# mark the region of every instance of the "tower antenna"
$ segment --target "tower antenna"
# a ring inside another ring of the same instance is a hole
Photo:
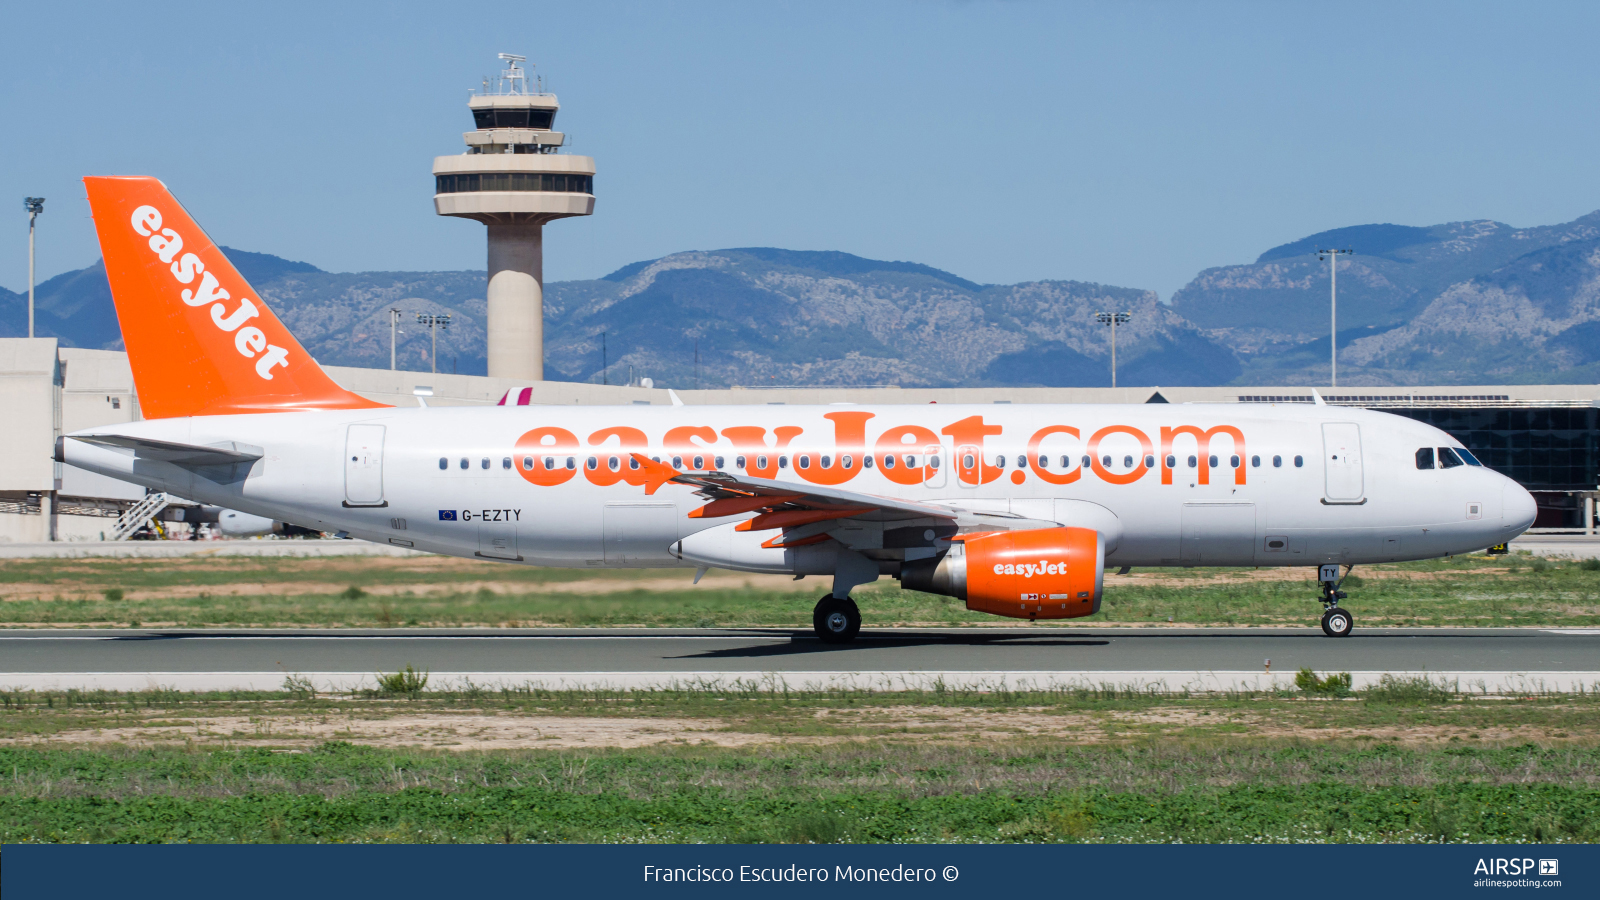
[[[504,53],[499,53],[498,58],[508,63],[507,67],[500,72],[500,82],[497,88],[499,93],[503,95],[518,95],[527,94],[527,85],[526,72],[519,64],[526,61],[526,56]]]

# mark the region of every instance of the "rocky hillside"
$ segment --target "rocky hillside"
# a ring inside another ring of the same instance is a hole
[[[1095,311],[1131,311],[1133,320],[1119,331],[1119,382],[1126,385],[1325,384],[1328,370],[1328,267],[1314,253],[1320,247],[1349,247],[1356,252],[1339,263],[1340,385],[1600,380],[1600,216],[1598,212],[1562,225],[1519,229],[1486,220],[1430,226],[1366,225],[1325,232],[1268,250],[1252,264],[1207,269],[1164,305],[1153,292],[1072,281],[983,286],[926,265],[865,259],[843,253],[751,248],[679,253],[630,265],[598,280],[551,283],[546,290],[547,378],[622,382],[647,375],[663,386],[898,384],[908,386],[1089,386],[1109,384],[1109,334],[1093,318]],[[400,308],[399,366],[425,372],[431,363],[429,334],[415,324],[415,313],[450,313],[453,326],[438,335],[439,369],[477,375],[486,370],[484,274],[476,271],[334,273],[264,254],[227,250],[231,259],[318,359],[329,364],[382,367],[389,363],[389,309]],[[48,280],[38,288],[38,332],[76,346],[119,347],[120,337],[102,267],[98,264]],[[25,334],[24,296],[0,289],[0,337]]]
[[[1517,297],[1526,288],[1543,296],[1579,289],[1570,278],[1559,284],[1527,266],[1551,253],[1563,259],[1600,238],[1600,211],[1561,225],[1518,229],[1492,221],[1457,222],[1423,228],[1388,224],[1351,227],[1325,232],[1268,250],[1252,264],[1207,269],[1172,297],[1172,309],[1236,353],[1244,368],[1243,381],[1266,384],[1326,384],[1328,371],[1329,267],[1315,255],[1318,248],[1351,248],[1355,253],[1339,258],[1338,302],[1342,384],[1456,383],[1575,376],[1557,374],[1573,356],[1517,359],[1514,355],[1480,369],[1480,356],[1471,347],[1437,338],[1429,323],[1466,316],[1462,296],[1484,296],[1490,284],[1499,286],[1503,298]],[[1553,335],[1583,320],[1580,312],[1530,328]],[[1485,326],[1473,333],[1503,336],[1491,325],[1504,313],[1480,304],[1473,315],[1485,318]],[[1544,308],[1535,302],[1522,311],[1540,317]],[[1348,351],[1358,345],[1386,349]]]
[[[1240,371],[1231,353],[1160,304],[1153,292],[1075,282],[979,285],[925,265],[870,260],[842,253],[750,248],[678,254],[625,267],[601,280],[549,283],[546,293],[547,378],[620,382],[647,375],[663,386],[694,387],[698,346],[700,385],[763,384],[1039,385],[1064,386],[1109,384],[1109,340],[1092,313],[1112,309],[1134,312],[1133,322],[1119,330],[1119,370],[1124,384],[1199,384],[1232,377]],[[483,272],[333,273],[270,256],[226,250],[240,270],[318,360],[331,364],[376,367],[388,365],[390,307],[403,309],[397,353],[402,369],[429,369],[429,334],[415,324],[414,312],[451,313],[452,326],[439,334],[440,369],[480,375],[485,369]],[[54,278],[39,287],[39,333],[79,346],[118,347],[120,339],[102,267],[98,265]],[[21,302],[0,296],[0,327],[7,336],[22,333]]]
[[[1447,287],[1411,320],[1384,333],[1354,340],[1340,360],[1382,383],[1413,383],[1424,372],[1441,383],[1518,381],[1584,383],[1600,382],[1600,238],[1589,238],[1534,251],[1488,273]]]
[[[627,367],[673,385],[693,385],[695,344],[701,353],[700,382],[705,385],[754,384],[1044,385],[1068,386],[1109,384],[1109,339],[1093,312],[1116,309],[1134,312],[1134,321],[1119,331],[1119,370],[1126,383],[1196,384],[1237,367],[1230,352],[1207,339],[1145,291],[1076,282],[981,286],[924,265],[869,260],[841,253],[749,248],[678,254],[624,268],[600,281],[553,284],[548,296],[548,366],[568,379],[586,380],[601,368],[601,334],[605,333],[611,377],[627,378]]]

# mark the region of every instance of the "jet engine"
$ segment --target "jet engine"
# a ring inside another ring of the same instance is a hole
[[[1105,550],[1097,530],[1077,527],[1058,527],[1007,532],[972,533],[954,536],[950,550],[938,559],[905,564],[899,577],[904,588],[962,598],[969,609],[1004,616],[1029,619],[1073,618],[1091,615],[1099,610],[1102,596]]]
[[[272,534],[284,537],[319,536],[319,531],[234,510],[214,507],[201,507],[199,511],[202,515],[209,513],[209,517],[198,520],[214,522],[223,534],[233,538]]]

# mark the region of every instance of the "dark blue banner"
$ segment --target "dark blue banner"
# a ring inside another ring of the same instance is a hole
[[[7,900],[226,897],[231,900],[393,897],[605,897],[998,896],[998,892],[1037,891],[1041,897],[1094,894],[1115,898],[1293,897],[1353,899],[1519,896],[1555,890],[1554,897],[1600,897],[1600,847],[1589,845],[1299,845],[874,845],[840,846],[531,845],[499,846],[159,845],[6,845],[0,853],[0,889]]]

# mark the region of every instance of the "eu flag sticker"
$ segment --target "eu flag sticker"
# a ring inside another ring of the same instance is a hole
[[[457,521],[457,512],[454,510],[439,510],[439,521]]]

